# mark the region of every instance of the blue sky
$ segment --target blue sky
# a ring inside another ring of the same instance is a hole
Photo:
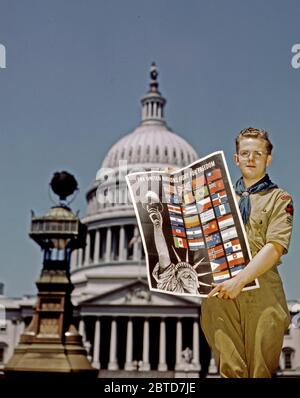
[[[13,297],[36,292],[35,281],[40,273],[42,257],[38,247],[28,236],[30,224],[30,208],[38,214],[44,214],[52,204],[48,196],[48,184],[54,172],[65,169],[76,175],[81,191],[73,205],[73,210],[85,214],[85,192],[94,179],[98,168],[111,145],[134,128],[140,121],[140,98],[148,88],[150,63],[155,60],[158,66],[161,93],[167,98],[166,117],[169,126],[188,141],[201,156],[220,149],[224,150],[233,181],[239,176],[232,160],[234,136],[245,126],[256,126],[269,130],[274,146],[274,161],[269,173],[272,179],[293,195],[296,211],[294,232],[289,253],[280,267],[288,299],[300,298],[300,274],[298,242],[300,237],[298,210],[300,199],[300,187],[297,176],[300,170],[299,138],[300,70],[291,66],[291,47],[300,41],[299,19],[300,15],[300,3],[295,1],[181,0],[84,0],[0,0],[0,43],[6,47],[6,69],[0,69],[0,215],[0,280],[5,282],[5,293]]]

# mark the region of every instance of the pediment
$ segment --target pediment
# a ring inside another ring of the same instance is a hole
[[[188,306],[199,305],[199,302],[193,300],[186,297],[169,294],[160,293],[155,291],[150,291],[146,282],[142,281],[136,281],[100,295],[95,296],[79,303],[80,307],[89,306],[105,305],[142,306]]]

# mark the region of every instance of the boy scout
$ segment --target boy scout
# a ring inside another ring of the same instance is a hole
[[[203,303],[202,308],[201,324],[208,342],[212,349],[220,371],[221,377],[265,378],[270,377],[275,373],[278,366],[283,340],[284,333],[289,325],[289,313],[281,280],[277,268],[280,263],[280,257],[288,251],[292,228],[293,206],[291,196],[273,184],[266,173],[266,169],[272,161],[272,145],[265,131],[252,128],[248,128],[241,131],[236,139],[236,153],[233,160],[240,169],[242,176],[236,183],[235,188],[251,251],[253,258],[245,268],[233,278],[215,286]],[[242,291],[243,287],[258,277],[260,288],[246,291]]]

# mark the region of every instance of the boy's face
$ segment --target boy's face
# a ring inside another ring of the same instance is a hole
[[[254,183],[258,181],[263,178],[266,173],[266,169],[270,164],[272,160],[272,156],[267,154],[266,142],[259,138],[253,138],[245,137],[240,140],[239,145],[239,149],[238,153],[234,155],[234,160],[236,164],[240,169],[243,177],[248,181]]]

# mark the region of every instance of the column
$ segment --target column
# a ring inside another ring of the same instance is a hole
[[[151,112],[150,116],[152,119],[153,115],[153,111],[154,103],[155,102],[151,101]]]
[[[154,118],[157,118],[157,104],[155,101],[153,104],[153,114]]]
[[[211,357],[208,370],[208,374],[210,375],[214,375],[218,373],[218,369],[216,365],[215,359],[214,358],[212,350],[211,352]]]
[[[130,371],[134,370],[133,361],[132,362],[133,350],[133,325],[132,320],[130,317],[128,320],[127,327],[127,331],[126,350],[126,355],[125,370],[129,370]]]
[[[161,118],[162,116],[161,109],[162,109],[160,104],[159,103],[158,110],[158,117]]]
[[[124,238],[123,255],[123,259],[126,260],[127,260],[128,256],[128,242],[129,244],[128,237],[128,233],[126,232],[126,228],[124,225]]]
[[[20,338],[25,329],[25,322],[21,319],[19,325],[18,336],[18,340],[17,342],[21,341],[20,340]]]
[[[147,114],[146,110],[147,111],[145,104],[142,109],[142,120],[144,120],[146,118]]]
[[[136,225],[134,228],[134,236],[133,253],[133,260],[136,261],[140,259],[138,256],[139,239],[139,233],[138,228]]]
[[[86,340],[86,335],[85,328],[85,324],[83,319],[81,319],[79,323],[79,333],[82,337],[83,344]]]
[[[118,365],[116,353],[117,351],[117,323],[115,319],[112,319],[111,329],[110,346],[110,353],[109,357],[108,370],[118,370]]]
[[[200,355],[199,336],[199,327],[198,320],[196,319],[194,319],[193,326],[193,356],[192,363],[194,364],[194,368],[198,370],[202,369],[201,368],[200,361]]]
[[[19,319],[13,318],[11,324],[13,332],[12,334],[13,338],[12,336],[13,347],[15,348],[17,346],[19,337]]]
[[[83,266],[83,250],[84,249],[80,248],[78,250],[78,257],[77,266],[78,268]]]
[[[86,343],[85,341],[84,346],[86,350],[87,354],[87,358],[90,363],[92,362],[91,349],[91,345],[90,341],[86,340]]]
[[[94,248],[93,259],[93,263],[96,264],[99,262],[100,244],[100,231],[98,228],[95,233],[95,241]]]
[[[143,358],[142,363],[139,369],[141,371],[148,371],[150,370],[149,355],[149,322],[147,318],[146,318],[144,322],[143,335]]]
[[[123,261],[125,259],[124,256],[125,238],[125,233],[124,226],[121,226],[120,228],[119,245],[119,261]]]
[[[179,319],[177,320],[176,329],[176,363],[175,368],[181,364],[182,348],[182,326],[181,319]]]
[[[158,370],[161,371],[166,371],[168,370],[166,360],[166,327],[165,320],[163,317],[160,322],[160,331],[159,350],[159,357]]]
[[[91,243],[90,238],[90,234],[88,231],[86,241],[85,253],[84,260],[84,265],[87,266],[89,265],[90,261],[90,245]]]
[[[111,228],[109,227],[107,228],[106,241],[105,259],[106,262],[109,262],[111,258],[111,241],[112,237]]]
[[[71,257],[70,264],[71,269],[74,270],[77,268],[77,256],[78,252],[77,250],[73,250],[71,253]]]
[[[97,318],[95,323],[94,340],[93,355],[93,359],[92,366],[98,369],[100,369],[100,325],[100,320],[101,319]]]

